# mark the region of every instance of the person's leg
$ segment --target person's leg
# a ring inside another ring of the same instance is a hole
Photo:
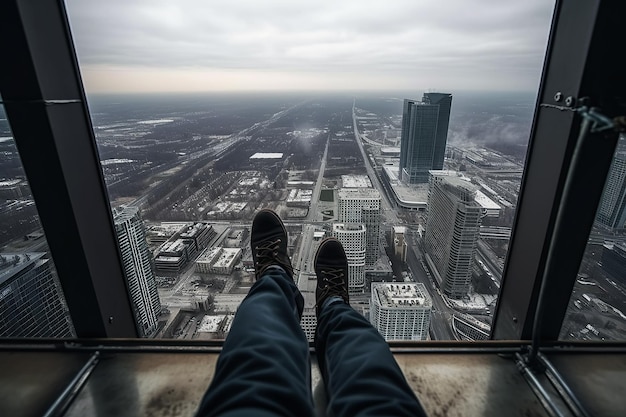
[[[425,412],[406,380],[389,349],[388,345],[376,329],[361,315],[349,306],[347,286],[347,260],[344,271],[341,259],[345,259],[345,255],[338,241],[330,241],[323,242],[316,256],[316,272],[318,276],[317,311],[318,317],[316,337],[316,353],[321,372],[325,382],[328,401],[328,408],[334,417],[353,416],[425,416]]]
[[[303,307],[303,298],[293,281],[291,265],[286,254],[287,238],[282,224],[274,212],[262,211],[254,218],[251,240],[257,273],[257,281],[239,307],[217,363],[214,378],[200,405],[197,416],[313,416],[308,342],[299,322]],[[278,224],[280,228],[272,231],[270,226]]]

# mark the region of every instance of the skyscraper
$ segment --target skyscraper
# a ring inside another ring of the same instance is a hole
[[[452,95],[443,93],[425,93],[421,102],[407,99],[404,100],[401,139],[401,149],[399,171],[398,177],[404,182],[411,184],[428,183],[428,170],[442,170],[443,166],[452,98]]]
[[[115,214],[114,219],[116,232],[122,256],[122,260],[138,330],[141,337],[152,337],[158,328],[158,318],[161,311],[161,306],[153,270],[152,257],[147,244],[144,224],[136,207],[127,207]]]
[[[379,332],[385,340],[427,340],[429,331],[432,301],[424,285],[420,283],[384,283],[372,282],[370,313],[370,322]]]
[[[348,288],[350,292],[363,292],[365,281],[366,236],[366,229],[364,225],[352,223],[348,224],[341,224],[337,223],[333,225],[332,235],[341,242],[347,257],[348,265]]]
[[[380,193],[376,190],[372,188],[341,188],[338,193],[338,222],[345,223],[364,224],[366,231],[366,265],[371,266],[375,264],[380,255],[380,212],[381,200]]]
[[[448,297],[459,299],[468,294],[471,279],[472,265],[479,233],[483,208],[475,201],[476,187],[466,180],[459,177],[455,173],[447,171],[432,171],[430,179],[426,229],[424,238],[426,257],[427,262],[442,290]]]
[[[31,337],[68,338],[75,337],[68,310],[59,284],[51,269],[49,260],[44,258],[45,253],[0,253],[0,337]]]
[[[625,227],[626,219],[626,136],[622,134],[619,139],[610,169],[607,178],[596,216],[598,222],[612,229],[619,229]]]
[[[406,227],[402,226],[394,226],[392,229],[392,238],[394,253],[402,262],[406,262],[407,252],[408,247],[406,239]]]

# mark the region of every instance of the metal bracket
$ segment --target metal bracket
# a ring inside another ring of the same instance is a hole
[[[516,353],[514,359],[518,369],[533,391],[551,416],[560,417],[565,416],[564,412],[569,411],[574,417],[590,417],[590,415],[568,385],[561,375],[545,355],[538,353],[536,360],[533,360],[528,353]],[[551,384],[541,383],[547,379]],[[549,388],[552,385],[553,390]]]
[[[564,106],[545,103],[541,103],[539,107],[555,109],[561,111],[568,111],[580,114],[584,118],[589,120],[593,123],[590,130],[590,133],[598,133],[611,130],[619,132],[626,132],[626,116],[618,116],[614,118],[607,117],[598,107],[589,107],[583,104],[588,101],[587,97],[579,99],[581,106],[577,107],[572,107],[568,105]],[[571,99],[570,101],[572,104],[577,100],[569,96],[567,100]]]

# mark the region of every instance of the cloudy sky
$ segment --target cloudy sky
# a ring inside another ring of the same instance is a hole
[[[414,90],[437,89],[444,90],[537,91],[554,3],[550,0],[356,0],[274,0],[65,0],[87,92],[126,92],[276,90]]]

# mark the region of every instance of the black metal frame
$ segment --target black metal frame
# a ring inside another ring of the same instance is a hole
[[[574,111],[582,105],[598,106],[604,114],[613,117],[623,114],[624,108],[620,102],[626,95],[626,82],[619,73],[621,58],[614,48],[624,42],[620,19],[626,13],[625,2],[618,0],[596,0],[581,2],[557,1],[535,114],[527,159],[503,281],[492,328],[492,339],[530,339],[533,333],[533,325],[544,274],[547,278],[542,290],[543,298],[549,302],[549,314],[542,315],[538,333],[541,340],[554,340],[558,337],[604,185],[618,136],[616,131],[594,133],[582,143],[580,163],[572,167],[571,160],[580,133],[582,117]],[[565,201],[563,193],[568,175],[574,186]],[[552,244],[551,268],[545,271],[549,249]],[[557,213],[562,205],[562,209],[557,226]]]
[[[4,40],[2,64],[0,68],[0,90],[6,112],[39,213],[77,335],[81,337],[137,337],[137,332],[125,280],[105,183],[103,178],[93,131],[63,0],[7,0],[0,2],[0,37]]]
[[[0,34],[5,41],[0,69],[0,92],[33,193],[78,336],[83,337],[136,337],[136,331],[97,150],[64,5],[62,0],[7,0],[0,3]],[[626,15],[623,0],[590,0],[583,2],[564,0],[557,1],[535,116],[513,233],[492,332],[493,339],[530,339],[541,286],[543,296],[550,300],[549,313],[541,322],[540,335],[543,340],[555,340],[558,336],[613,153],[617,133],[602,134],[584,144],[582,163],[573,170],[570,161],[580,129],[581,118],[571,110],[579,106],[584,96],[587,104],[598,106],[609,116],[619,115],[624,109],[616,98],[625,98],[626,85],[620,74],[621,17]],[[568,175],[578,186],[564,202],[563,189]],[[549,248],[552,244],[554,269],[543,280]],[[556,228],[557,212],[561,204],[565,207],[560,225]]]

